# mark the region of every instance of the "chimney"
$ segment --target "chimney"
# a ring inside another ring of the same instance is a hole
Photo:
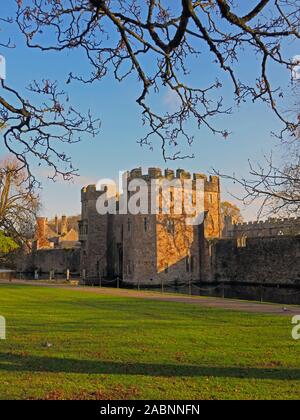
[[[68,230],[67,221],[67,217],[64,215],[63,214],[61,221],[61,235],[63,235],[67,234]]]
[[[36,239],[39,240],[44,239],[46,238],[47,222],[47,218],[43,217],[39,217],[37,218],[36,235]]]
[[[58,234],[59,232],[58,218],[59,217],[55,216],[55,233]]]

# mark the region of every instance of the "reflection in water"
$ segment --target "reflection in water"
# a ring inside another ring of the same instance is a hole
[[[179,293],[188,295],[214,297],[256,301],[300,305],[300,288],[252,285],[234,284],[229,285],[217,284],[206,284],[196,283],[186,284],[174,281],[171,285],[167,284],[148,286],[140,284],[140,290],[163,291],[167,293]],[[121,280],[98,280],[90,281],[88,285],[93,286],[118,287],[136,289],[139,287],[128,284],[124,284]],[[65,276],[56,274],[53,280],[59,282],[65,281]],[[22,275],[15,277],[24,280],[33,280],[32,275]],[[49,275],[45,274],[39,277],[39,280],[49,280]],[[79,281],[79,277],[71,274],[71,278]]]
[[[271,286],[249,285],[205,285],[194,283],[191,285],[177,285],[175,284],[171,286],[164,285],[164,292],[173,292],[187,294],[191,294],[195,296],[200,296],[215,297],[235,299],[276,303],[285,304],[293,304],[300,305],[300,288],[288,288]]]
[[[202,285],[202,286],[193,284],[191,287],[191,294],[195,296],[203,296],[218,297],[230,299],[237,299],[264,302],[281,303],[286,305],[291,304],[300,305],[300,289],[294,288],[287,288],[271,286],[260,286],[238,285],[221,285],[217,286]],[[189,286],[184,287],[180,286],[179,287],[165,288],[168,291],[174,291],[178,293],[190,294],[190,290]]]

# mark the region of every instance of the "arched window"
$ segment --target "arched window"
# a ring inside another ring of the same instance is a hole
[[[244,233],[244,235],[238,238],[237,239],[237,247],[240,248],[246,248],[247,246],[247,239],[248,239],[246,235]]]

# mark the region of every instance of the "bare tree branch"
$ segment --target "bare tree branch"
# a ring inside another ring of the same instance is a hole
[[[254,102],[262,101],[271,108],[283,124],[283,128],[279,135],[283,137],[295,131],[300,122],[286,118],[280,106],[282,92],[279,86],[273,86],[270,75],[271,69],[278,66],[291,73],[295,67],[293,57],[285,56],[285,41],[299,40],[300,0],[258,0],[245,15],[241,14],[238,2],[231,0],[175,0],[171,2],[160,0],[59,0],[18,1],[17,23],[26,40],[28,47],[47,51],[84,50],[90,72],[87,76],[70,73],[70,80],[92,83],[112,74],[117,81],[123,81],[135,73],[142,88],[136,102],[141,106],[143,123],[149,126],[148,134],[139,142],[152,147],[152,136],[160,138],[165,160],[186,157],[179,151],[183,141],[190,146],[194,139],[190,132],[189,124],[194,120],[199,129],[203,127],[226,138],[230,134],[228,128],[219,129],[216,120],[217,115],[231,113],[231,107],[225,105],[221,93],[222,83],[215,79],[207,86],[201,82],[202,63],[199,57],[208,49],[217,66],[231,82],[233,87],[233,97],[238,105],[249,99]],[[255,64],[258,74],[253,83],[241,80],[238,61],[245,50],[254,53],[260,64]],[[151,101],[153,94],[160,94],[166,91],[173,91],[175,111],[163,112],[157,111]],[[191,59],[199,61],[199,82],[197,87],[187,82]]]
[[[27,88],[28,97],[24,97],[15,89],[6,85],[5,81],[0,78],[0,130],[4,144],[9,152],[18,159],[21,164],[17,169],[23,173],[25,168],[27,172],[28,191],[39,183],[32,169],[32,157],[38,166],[45,165],[49,171],[49,178],[54,179],[59,175],[68,180],[78,173],[73,166],[70,158],[64,151],[65,145],[80,141],[83,132],[94,136],[98,133],[100,125],[99,120],[93,119],[89,111],[87,117],[77,111],[70,105],[68,96],[64,91],[60,91],[56,82],[45,80],[39,83],[35,81]],[[9,25],[13,23],[13,18],[0,18],[0,24]],[[7,48],[13,48],[14,44],[9,40],[0,44],[0,46]],[[22,2],[18,1],[20,7]]]
[[[241,177],[234,175],[225,175],[215,171],[217,173],[225,179],[228,179],[241,186],[245,194],[241,197],[236,197],[248,205],[255,202],[260,202],[258,216],[272,215],[276,214],[280,216],[300,215],[300,133],[298,129],[284,142],[281,145],[284,151],[281,162],[276,164],[274,162],[273,156],[265,158],[264,162],[255,164],[249,161],[249,175],[246,177]],[[299,92],[300,84],[298,83],[294,93],[296,100],[288,114],[292,115],[300,120],[300,111]]]
[[[89,112],[86,117],[77,112],[72,106],[68,105],[68,97],[65,92],[58,90],[57,83],[44,80],[40,83],[35,81],[29,86],[30,100],[25,99],[15,90],[7,86],[2,79],[1,84],[3,93],[10,99],[0,96],[0,116],[2,128],[3,140],[7,150],[21,162],[20,170],[27,169],[29,186],[33,186],[37,181],[31,166],[33,157],[39,167],[43,162],[49,170],[49,178],[54,179],[58,176],[62,176],[67,181],[77,174],[77,170],[73,167],[71,159],[63,149],[65,144],[70,144],[80,141],[80,137],[84,132],[93,136],[98,133],[99,122],[93,119]],[[41,105],[34,104],[40,95],[43,101]]]

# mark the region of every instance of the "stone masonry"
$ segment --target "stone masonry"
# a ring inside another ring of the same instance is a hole
[[[232,218],[228,215],[225,219],[225,223],[222,237],[228,239],[233,238],[237,239],[246,238],[252,238],[284,236],[295,236],[300,234],[300,217],[296,218],[287,218],[283,219],[277,218],[271,218],[266,221],[251,222],[241,223],[233,223]]]
[[[269,237],[248,238],[244,246],[240,246],[236,239],[225,239],[214,242],[212,250],[212,262],[211,260],[214,281],[221,283],[262,285],[277,286],[287,286],[300,287],[300,236],[280,236]]]
[[[140,167],[127,173],[127,182],[121,195],[115,193],[107,198],[107,187],[103,186],[98,190],[94,184],[81,189],[82,212],[78,229],[76,225],[78,217],[55,219],[38,218],[33,252],[26,258],[27,271],[39,270],[42,274],[54,269],[56,273],[65,274],[67,269],[80,274],[83,282],[87,284],[99,284],[101,279],[110,281],[117,278],[122,279],[125,285],[143,286],[172,285],[192,282],[211,283],[227,283],[245,287],[257,284],[300,287],[300,218],[282,219],[270,219],[264,222],[253,222],[234,224],[230,217],[226,217],[224,230],[221,233],[220,202],[220,183],[218,177],[190,173],[180,169],[176,171],[150,168],[145,175]],[[189,180],[194,204],[196,182],[200,180],[204,185],[204,222],[195,226],[187,223],[187,211],[177,214],[175,207],[183,204],[182,187]],[[148,190],[148,209],[145,213],[129,214],[122,214],[122,201],[128,204],[136,195],[136,190],[130,191],[129,185],[137,181],[142,179]],[[170,210],[166,215],[161,211],[166,198],[161,191],[156,195],[159,210],[157,214],[150,211],[154,180],[162,185],[167,184],[167,199]],[[99,198],[109,202],[113,199],[116,206],[116,213],[99,215],[96,205]]]
[[[214,176],[208,178],[202,174],[191,174],[180,169],[175,172],[167,169],[164,173],[159,168],[150,168],[147,174],[143,174],[141,168],[137,168],[128,173],[128,182],[137,179],[142,179],[148,184],[149,198],[150,203],[151,187],[151,179],[170,182],[170,197],[171,209],[170,214],[141,214],[133,215],[113,214],[99,215],[96,209],[97,199],[106,191],[97,191],[95,184],[83,188],[81,193],[82,209],[82,218],[80,222],[81,260],[81,271],[85,281],[94,283],[101,278],[109,279],[118,277],[128,284],[156,284],[172,282],[177,280],[181,282],[194,281],[209,276],[209,268],[206,263],[209,252],[207,241],[221,237],[220,209],[220,187],[219,178]],[[181,184],[186,180],[192,180],[193,199],[195,199],[195,184],[197,179],[203,180],[204,185],[205,223],[196,227],[186,224],[186,214],[178,215],[173,210],[178,180]]]
[[[37,220],[35,235],[31,245],[31,252],[27,253],[17,260],[17,270],[20,271],[33,274],[36,270],[41,275],[49,275],[50,270],[59,275],[66,275],[68,269],[73,274],[80,274],[80,258],[81,256],[80,247],[78,225],[78,217],[74,216],[69,218],[63,215],[61,218],[56,217],[50,221],[45,217],[38,217]]]
[[[68,220],[67,216],[63,215],[60,220],[57,216],[52,220],[50,221],[45,217],[38,217],[37,220],[35,238],[33,242],[33,249],[35,250],[61,248],[73,248],[78,246],[79,237],[78,232],[77,226],[72,223]]]

